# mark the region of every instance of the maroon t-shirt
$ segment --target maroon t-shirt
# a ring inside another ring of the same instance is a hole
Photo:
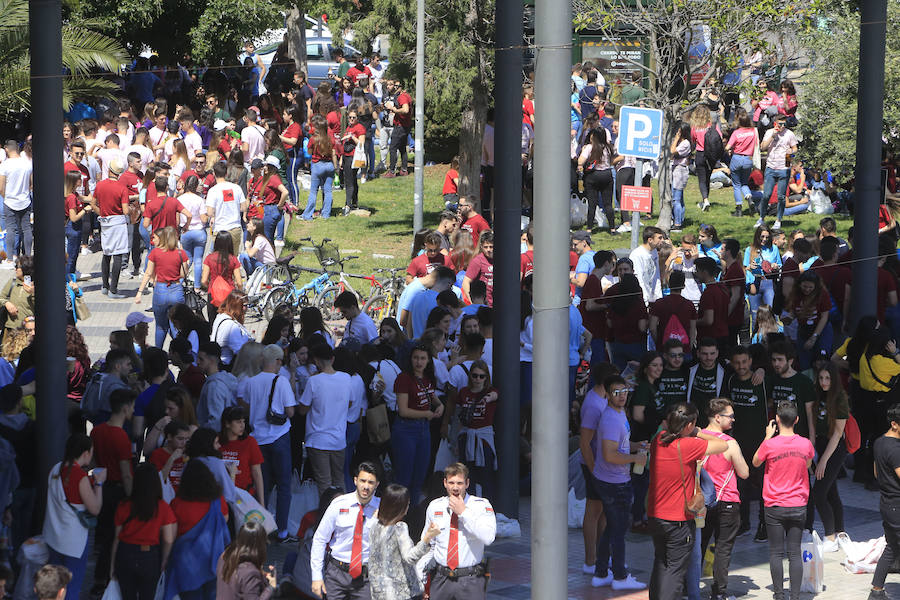
[[[95,188],[94,195],[99,207],[99,216],[103,217],[117,215],[123,215],[123,205],[127,206],[129,201],[128,189],[119,180],[107,179],[98,183]]]
[[[721,279],[728,289],[729,298],[733,288],[739,288],[740,294],[740,298],[732,310],[728,315],[728,326],[738,326],[743,324],[744,318],[744,310],[745,272],[741,264],[735,260],[725,271]]]
[[[490,227],[486,220],[480,215],[476,213],[472,213],[460,227],[461,230],[469,231],[472,235],[474,247],[478,249],[480,235],[482,231],[490,229]]]
[[[487,291],[486,296],[486,302],[488,306],[493,306],[493,264],[482,253],[478,253],[469,263],[465,276],[473,281],[480,280],[486,284]]]
[[[725,285],[719,281],[707,286],[700,298],[698,315],[702,318],[706,311],[712,309],[714,316],[712,325],[698,325],[698,340],[705,337],[720,338],[728,336],[728,322],[727,317],[730,295]]]
[[[469,421],[465,426],[473,429],[483,427],[492,426],[497,405],[497,401],[486,402],[485,396],[493,390],[492,388],[476,393],[470,391],[468,387],[464,387],[458,394],[457,399],[457,408],[458,414],[466,415]]]
[[[648,314],[643,299],[639,297],[629,301],[627,308],[624,312],[618,312],[611,307],[606,311],[611,339],[620,343],[634,343],[639,342],[646,337],[638,328],[638,322],[642,319],[648,319]],[[620,285],[616,284],[607,290],[605,296],[612,302],[619,293]]]
[[[400,373],[395,381],[394,390],[397,395],[403,393],[408,394],[408,409],[427,411],[431,409],[431,400],[435,393],[435,382],[428,378],[418,379],[406,372]]]
[[[151,224],[150,231],[156,231],[162,228],[171,226],[178,230],[179,228],[179,213],[185,208],[178,199],[173,197],[158,196],[154,199],[146,202],[144,212],[144,217],[150,219]]]
[[[878,267],[877,290],[877,316],[883,324],[885,321],[885,313],[887,306],[887,297],[890,291],[897,291],[897,283],[895,277],[887,270],[882,267]]]
[[[844,308],[846,285],[851,283],[852,279],[852,271],[847,267],[838,264],[824,265],[815,272],[821,277],[824,286],[830,293],[839,311],[843,313]]]
[[[673,315],[677,317],[685,332],[690,332],[690,322],[697,320],[697,311],[692,302],[678,294],[671,294],[653,302],[649,308],[649,315],[658,317],[658,331],[656,332],[657,340],[661,336],[670,320]]]
[[[591,333],[592,337],[604,340],[608,338],[609,332],[606,320],[607,316],[607,309],[591,311],[586,310],[587,300],[598,299],[602,299],[604,295],[602,289],[602,285],[599,278],[592,274],[587,279],[584,286],[581,291],[581,303],[579,307],[582,317],[584,327]]]
[[[410,128],[412,124],[413,113],[412,100],[411,96],[407,92],[402,92],[397,97],[395,101],[395,106],[399,109],[403,107],[403,105],[409,105],[409,110],[404,114],[399,113],[394,113],[394,123],[406,129]]]

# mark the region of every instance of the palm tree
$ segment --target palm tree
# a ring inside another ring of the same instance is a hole
[[[118,74],[129,59],[125,49],[115,40],[90,30],[91,23],[81,23],[77,25],[65,24],[62,29],[63,93],[63,109],[67,110],[76,99],[110,96],[119,86],[95,72],[102,72]],[[0,0],[0,85],[0,119],[16,112],[30,112],[30,64],[28,4],[27,0]]]

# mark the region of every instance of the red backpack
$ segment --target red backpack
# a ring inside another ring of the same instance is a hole
[[[676,314],[672,314],[664,327],[660,341],[660,347],[665,344],[665,342],[671,339],[678,339],[686,348],[689,346],[690,340],[688,334]]]
[[[844,440],[848,453],[853,454],[859,450],[861,446],[861,433],[857,422],[851,414],[846,421],[844,432]]]

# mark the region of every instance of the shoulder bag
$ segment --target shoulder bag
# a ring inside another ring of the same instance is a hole
[[[676,443],[681,477],[680,481],[683,493],[685,511],[693,517],[699,516],[705,507],[705,497],[696,477],[694,479],[693,493],[690,499],[688,499],[686,488],[684,481],[684,468],[680,444],[680,439]]]
[[[63,488],[63,497],[68,505],[76,515],[81,525],[89,530],[97,528],[98,522],[98,517],[85,510],[78,510],[68,500],[65,494],[65,485],[64,487],[61,477],[60,479],[60,484]],[[69,465],[70,470],[65,479],[68,481],[72,468],[75,468],[75,465]],[[61,465],[60,470],[63,469]]]
[[[276,426],[284,425],[288,419],[286,415],[277,413],[272,410],[272,403],[277,381],[279,377],[277,373],[273,379],[268,399],[268,405],[266,415],[266,421],[270,424]]]

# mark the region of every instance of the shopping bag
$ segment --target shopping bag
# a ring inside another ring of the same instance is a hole
[[[458,461],[449,443],[446,439],[441,439],[439,447],[436,456],[434,466],[434,472],[441,472],[449,465]]]
[[[89,319],[92,315],[92,314],[83,296],[77,296],[75,299],[74,307],[76,318],[80,321]]]
[[[162,473],[158,473],[161,483],[163,500],[167,503],[171,503],[171,502],[175,497],[175,491],[173,486],[171,482],[166,478],[164,478]]]
[[[583,227],[587,221],[587,201],[573,192],[570,197],[570,227],[574,229]]]
[[[569,528],[577,529],[583,527],[583,523],[586,504],[586,498],[578,500],[574,488],[570,488],[568,493],[567,508],[567,523]]]
[[[823,542],[819,537],[817,532],[813,531],[813,541],[802,543],[801,548],[801,553],[803,564],[803,572],[801,584],[801,592],[807,592],[815,594],[822,592],[824,587],[824,567],[822,547]]]
[[[496,538],[513,538],[521,536],[521,526],[517,520],[506,516],[501,513],[496,513]]]
[[[49,550],[42,536],[36,536],[25,541],[19,549],[18,558],[20,570],[13,596],[13,600],[31,600],[37,598],[34,589],[34,578],[37,571],[49,561]]]
[[[301,482],[296,472],[293,472],[291,482],[291,502],[287,526],[288,532],[294,534],[299,530],[302,519],[308,512],[319,509],[319,495],[318,490],[313,480],[309,479]],[[277,494],[273,491],[269,496],[266,509],[273,516],[276,512],[276,504]]]
[[[109,581],[101,600],[122,600],[122,595],[120,587],[117,580],[113,579]]]
[[[240,488],[236,488],[236,497],[235,502],[230,503],[235,515],[236,521],[236,528],[242,524],[251,521],[255,521],[262,524],[267,533],[271,533],[277,529],[277,526],[273,515],[267,510],[247,491]]]
[[[355,169],[366,168],[366,154],[363,145],[357,144],[354,151],[352,164],[352,168]]]
[[[857,574],[868,573],[874,573],[877,563],[881,556],[886,546],[886,541],[884,536],[874,539],[857,542],[853,542],[849,538],[843,539],[839,536],[838,541],[841,548],[844,552],[846,557],[842,564],[849,573]]]
[[[386,405],[382,403],[367,410],[365,417],[368,436],[370,442],[374,445],[381,445],[389,441],[391,437],[391,432]]]

